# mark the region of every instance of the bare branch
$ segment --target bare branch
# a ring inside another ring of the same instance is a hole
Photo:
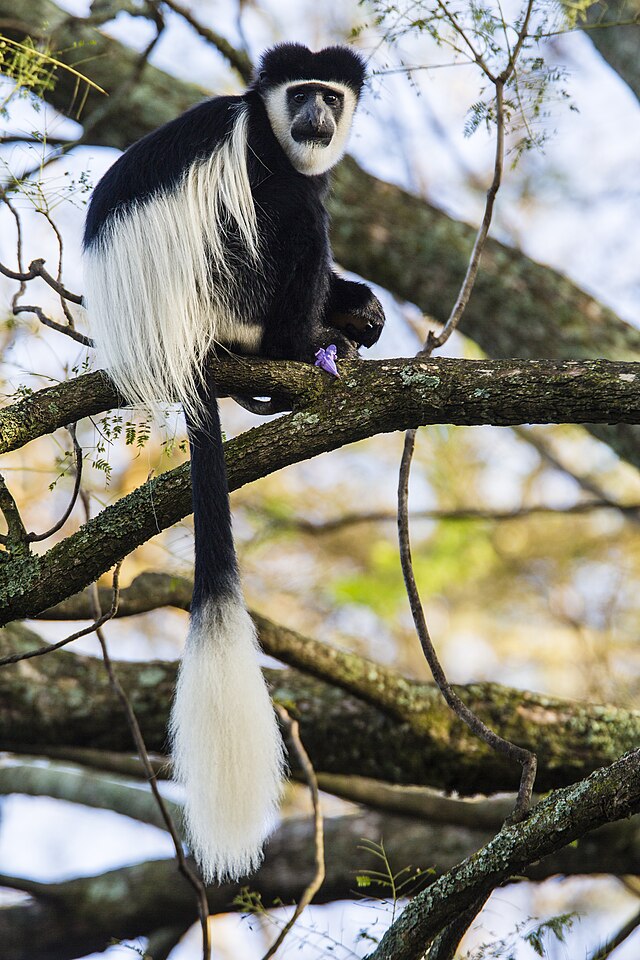
[[[311,795],[314,819],[315,870],[313,877],[300,898],[291,917],[287,922],[275,941],[263,956],[263,960],[270,960],[277,952],[298,919],[305,909],[313,900],[325,878],[324,825],[315,770],[300,738],[299,725],[282,705],[276,705],[276,711],[281,721],[286,727],[297,758],[303,770]]]
[[[0,885],[26,890],[34,899],[4,908],[0,913],[0,940],[3,944],[3,960],[65,960],[103,949],[107,939],[147,935],[161,926],[189,924],[196,920],[192,890],[181,877],[176,877],[173,860],[166,859],[125,867],[93,877],[83,877],[55,884],[44,884],[18,877],[0,877]],[[352,896],[355,875],[363,870],[362,838],[377,840],[382,836],[392,862],[422,869],[428,883],[430,871],[450,871],[462,857],[472,856],[487,839],[486,832],[419,822],[407,817],[393,817],[360,810],[356,815],[326,818],[326,846],[333,852],[327,863],[327,877],[315,900],[323,903]],[[638,818],[590,832],[579,844],[562,848],[527,869],[526,875],[539,880],[559,873],[570,875],[597,871],[638,873]],[[315,859],[314,827],[307,817],[285,820],[268,844],[264,864],[251,881],[251,888],[268,907],[276,900],[288,902],[298,899],[306,876],[313,874]],[[228,884],[207,888],[210,913],[218,914],[241,909],[242,900],[234,901],[240,887]],[[588,787],[579,793],[576,787],[555,797],[568,818],[581,816],[584,806],[595,801]],[[552,845],[566,843],[566,834],[554,834],[554,820],[546,836]],[[96,911],[95,903],[103,903],[109,895],[109,910]],[[604,810],[611,815],[609,795],[605,790]],[[505,844],[515,832],[500,836]],[[577,798],[577,808],[568,805]],[[535,845],[531,855],[541,852]],[[486,866],[485,856],[479,862]]]
[[[519,422],[640,420],[640,382],[635,364],[614,364],[603,361],[564,363],[555,361],[481,362],[418,359],[343,363],[343,378],[330,380],[322,371],[304,364],[229,360],[216,363],[217,381],[242,393],[250,379],[275,382],[290,376],[295,387],[306,391],[305,408],[255,428],[229,441],[225,447],[230,490],[283,467],[372,435],[434,422],[511,424]],[[104,511],[42,556],[7,561],[0,590],[0,621],[37,614],[83,588],[138,545],[191,512],[188,464],[152,479]],[[39,395],[8,408],[0,418],[0,446],[6,424],[9,429],[5,447],[17,445],[17,438],[26,438],[22,419],[16,424],[16,410],[23,416],[31,403],[43,405]],[[45,406],[45,411],[30,435],[51,429],[57,415]],[[77,412],[61,419],[63,423],[77,419]]]
[[[465,506],[416,510],[410,513],[410,521],[423,519],[441,522],[477,520],[501,523],[541,515],[563,516],[588,514],[601,509],[611,509],[634,521],[640,513],[640,503],[621,503],[608,497],[581,500],[563,507],[540,504],[527,504],[509,509],[499,509]],[[291,529],[314,537],[333,534],[357,525],[397,522],[397,511],[377,510],[368,512],[353,512],[322,520],[310,520],[302,516],[290,517],[270,514],[267,510],[262,512],[269,526],[278,529]]]
[[[300,724],[301,736],[315,769],[335,774],[357,775],[404,784],[427,785],[469,796],[517,789],[518,772],[510,763],[477,740],[445,704],[435,684],[420,684],[398,677],[396,712],[379,708],[345,690],[346,678],[340,688],[291,669],[266,670],[274,701],[284,704]],[[101,661],[59,650],[54,657],[40,657],[30,661],[28,672],[20,664],[0,672],[0,742],[4,749],[46,753],[47,748],[77,747],[126,752],[131,750],[131,733],[120,711],[114,711],[114,698]],[[540,754],[539,789],[543,791],[578,780],[600,765],[608,763],[640,741],[640,712],[573,702],[489,683],[455,688],[473,710],[507,737]],[[147,747],[160,754],[166,747],[166,729],[177,664],[153,661],[140,663],[120,662],[117,669],[143,730]],[[0,632],[0,651],[4,654],[34,649],[42,640],[23,626],[13,625]],[[369,660],[355,661],[351,673],[361,672],[360,687],[380,685],[380,696],[393,703],[391,694],[384,694],[385,669]]]
[[[408,492],[411,464],[415,445],[416,429],[411,429],[406,433],[400,468],[398,490],[398,534],[402,572],[416,631],[424,654],[436,682],[448,704],[473,732],[494,749],[521,764],[522,774],[515,807],[511,818],[514,822],[523,818],[530,807],[537,766],[537,758],[533,753],[497,735],[473,713],[451,688],[438,657],[428,628],[413,569],[409,537]],[[495,87],[496,135],[493,179],[487,194],[483,218],[477,233],[463,282],[448,319],[441,333],[437,337],[430,331],[424,348],[418,355],[431,356],[432,352],[446,342],[460,323],[476,281],[493,214],[494,204],[501,183],[504,159],[505,122],[504,101],[504,88],[506,82],[515,69],[516,61],[524,43],[533,6],[533,0],[529,0],[517,42],[505,68],[498,78],[493,76],[477,53],[476,60]],[[459,916],[436,951],[439,960],[455,950],[454,938],[466,928],[463,924],[470,922],[483,902],[482,898],[470,905],[462,920]],[[439,5],[457,31],[473,50],[455,17],[444,3],[438,0]]]
[[[10,279],[25,283],[37,277],[41,278],[54,290],[65,299],[77,304],[82,304],[82,297],[69,291],[57,280],[48,273],[44,266],[45,262],[42,258],[31,261],[27,272],[14,272],[0,263],[0,273]]]
[[[204,884],[188,864],[183,850],[182,841],[177,832],[168,807],[158,788],[156,775],[149,757],[143,735],[131,702],[119,680],[109,654],[105,636],[100,627],[96,627],[96,633],[101,647],[103,660],[111,686],[121,703],[141,762],[159,811],[173,842],[179,872],[184,876],[195,892],[202,932],[203,960],[210,960],[210,946],[207,899]],[[94,614],[97,623],[101,618],[101,610],[97,584],[93,583],[92,588],[92,596],[94,607]],[[88,495],[81,494],[88,519],[90,514]]]
[[[431,823],[454,824],[460,826],[497,832],[513,809],[515,797],[495,798],[488,800],[467,800],[455,799],[430,788],[397,784],[356,775],[320,773],[317,778],[320,789],[354,803],[362,804],[372,808],[426,820]]]
[[[5,796],[16,793],[32,796],[47,796],[100,809],[107,809],[150,825],[166,830],[166,824],[152,794],[138,786],[125,783],[104,772],[87,771],[81,767],[53,763],[45,766],[40,762],[18,762],[12,758],[0,760],[0,795]],[[181,815],[181,806],[169,800],[165,800],[168,810],[178,819]]]
[[[200,22],[189,9],[175,0],[162,0],[162,3],[179,15],[196,30],[199,35],[218,50],[228,62],[239,74],[247,85],[252,81],[253,65],[247,53],[237,49],[223,36]]]
[[[117,610],[118,600],[118,589],[121,561],[116,564],[113,577],[112,602],[110,610],[106,613],[96,618],[94,622],[87,627],[62,640],[0,658],[0,667],[41,656],[57,650],[82,637],[97,631],[100,627],[114,616]]]
[[[408,511],[408,488],[409,474],[415,439],[415,430],[410,430],[405,437],[405,445],[401,464],[398,491],[398,525],[401,566],[414,623],[423,652],[435,681],[448,705],[472,731],[493,749],[522,765],[522,774],[515,807],[512,816],[514,822],[523,818],[526,814],[530,805],[537,767],[537,759],[534,753],[498,735],[471,710],[452,688],[441,665],[430,635],[414,575],[409,536]]]
[[[73,339],[73,340],[86,346],[93,347],[94,343],[92,339],[77,331],[70,325],[61,324],[51,318],[37,305],[20,304],[13,307],[13,312],[15,316],[25,313],[32,313],[37,316],[41,323],[46,326]]]

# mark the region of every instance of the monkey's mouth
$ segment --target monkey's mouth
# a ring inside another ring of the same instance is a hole
[[[303,143],[316,145],[325,147],[329,145],[333,138],[333,132],[324,132],[315,130],[308,128],[302,128],[304,129],[292,130],[292,138],[298,143]]]

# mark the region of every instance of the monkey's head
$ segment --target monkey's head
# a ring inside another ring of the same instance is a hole
[[[334,46],[315,53],[300,44],[284,43],[265,52],[258,67],[253,85],[263,100],[273,132],[294,168],[305,175],[313,176],[325,173],[343,157],[353,116],[365,78],[365,66],[360,56],[347,46]]]

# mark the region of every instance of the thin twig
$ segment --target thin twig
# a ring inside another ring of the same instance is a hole
[[[495,83],[495,78],[482,57],[477,51],[467,36],[466,33],[460,24],[455,14],[450,10],[448,5],[442,0],[437,0],[437,5],[441,10],[445,19],[448,21],[467,47],[473,60],[482,70],[490,81]]]
[[[512,817],[513,822],[523,818],[528,810],[537,766],[537,759],[535,754],[504,739],[493,731],[469,709],[451,687],[442,668],[430,636],[414,575],[411,557],[408,517],[408,485],[411,461],[417,431],[411,430],[405,434],[405,443],[400,470],[398,493],[398,524],[401,565],[414,622],[423,651],[436,683],[447,703],[467,726],[489,746],[522,765],[523,770],[516,803]]]
[[[62,235],[59,229],[50,214],[46,209],[40,209],[39,213],[45,218],[56,238],[59,252],[58,257],[57,282],[61,284],[63,269],[63,262],[64,244]],[[69,325],[73,329],[75,326],[75,319],[68,306],[64,297],[60,295],[60,303]]]
[[[36,305],[28,305],[22,304],[13,308],[14,315],[18,315],[22,313],[32,313],[36,315],[42,324],[67,336],[84,346],[93,347],[95,343],[91,338],[80,333],[68,325],[61,324],[47,316],[42,309],[42,308]]]
[[[81,298],[67,291],[62,282],[63,241],[60,231],[46,209],[40,211],[50,225],[57,239],[59,251],[57,276],[55,280],[44,268],[44,259],[33,260],[27,272],[23,271],[22,258],[22,233],[20,217],[3,190],[1,194],[1,199],[13,214],[17,228],[17,254],[18,272],[14,272],[0,264],[0,272],[11,279],[18,280],[20,287],[11,300],[12,312],[16,316],[23,312],[31,312],[36,314],[42,323],[88,346],[93,346],[93,340],[75,332],[74,327],[75,323],[74,318],[67,305],[67,299],[81,304]],[[28,281],[40,276],[58,293],[63,311],[69,325],[60,325],[45,315],[41,308],[35,306],[21,305],[18,301],[25,292]]]
[[[409,478],[417,431],[413,429],[406,432],[400,469],[398,489],[398,531],[401,566],[414,622],[423,652],[436,682],[446,702],[469,728],[493,749],[522,765],[522,773],[515,807],[509,821],[516,822],[523,819],[529,810],[538,762],[535,754],[500,737],[473,713],[453,690],[447,679],[439,660],[429,632],[414,574],[411,556],[408,511],[408,494]],[[476,237],[466,273],[458,296],[443,330],[437,337],[430,331],[424,348],[418,355],[430,356],[434,349],[443,345],[457,327],[465,310],[478,273],[481,258],[492,218],[495,199],[501,183],[504,158],[505,123],[504,108],[504,86],[515,69],[516,60],[526,39],[533,1],[529,0],[525,16],[513,51],[504,70],[498,77],[492,77],[483,61],[477,58],[480,66],[492,80],[495,87],[497,128],[493,178],[487,194],[484,215]],[[462,37],[470,45],[454,17],[449,18]]]
[[[110,610],[105,614],[100,616],[89,626],[58,642],[47,644],[26,652],[13,654],[0,659],[0,667],[47,654],[99,629],[102,625],[111,619],[116,615],[119,596],[119,576],[122,560],[115,567],[112,584],[112,604]]]
[[[15,220],[17,233],[16,242],[16,257],[19,271],[23,273],[23,262],[22,258],[23,254],[22,225],[20,215],[6,195],[4,190],[0,195],[2,201],[8,208]],[[26,289],[26,282],[21,280],[18,290],[13,296],[11,302],[12,309],[15,308],[19,299],[24,293]]]
[[[139,756],[152,792],[157,803],[164,822],[173,842],[179,870],[191,885],[196,893],[199,916],[202,930],[203,952],[203,960],[210,960],[209,912],[205,886],[189,865],[185,856],[182,843],[158,786],[155,771],[149,757],[145,742],[132,705],[124,689],[119,681],[109,654],[104,633],[98,625],[96,632],[102,651],[103,659],[111,686],[121,702]],[[97,624],[100,620],[101,608],[97,584],[95,580],[91,587],[91,596]],[[90,518],[89,497],[82,491],[80,495],[84,504],[88,522]]]
[[[69,291],[45,270],[43,259],[36,259],[30,263],[28,270],[25,272],[14,272],[0,263],[0,273],[10,279],[22,282],[27,282],[38,277],[42,279],[61,296],[70,301],[79,305],[82,305],[82,297]]]
[[[283,706],[275,705],[276,711],[288,730],[290,739],[294,746],[310,790],[313,805],[314,821],[315,858],[316,868],[314,876],[302,895],[291,917],[272,946],[271,946],[261,960],[270,960],[276,953],[302,913],[311,902],[323,883],[325,876],[324,831],[323,819],[319,796],[318,783],[314,768],[301,740],[298,723]]]
[[[73,510],[77,500],[80,488],[82,475],[83,453],[82,449],[77,439],[76,428],[76,423],[67,426],[67,430],[71,436],[75,457],[75,480],[71,498],[69,503],[61,518],[46,532],[39,534],[32,532],[27,535],[28,542],[40,542],[46,540],[63,527]]]
[[[446,342],[457,327],[465,310],[478,273],[480,261],[492,219],[494,204],[501,182],[504,159],[504,81],[502,77],[495,80],[497,120],[496,145],[493,179],[487,194],[483,218],[475,240],[465,276],[457,298],[446,324],[439,335],[435,336],[433,331],[429,331],[425,347],[418,355],[429,355]]]

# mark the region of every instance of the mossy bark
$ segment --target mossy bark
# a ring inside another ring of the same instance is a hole
[[[640,422],[640,378],[637,365],[593,361],[571,362],[549,361],[470,361],[447,359],[344,362],[341,379],[334,379],[315,368],[289,363],[281,366],[301,381],[301,389],[308,389],[304,408],[243,433],[225,444],[229,489],[233,490],[291,464],[376,434],[436,423],[473,424],[505,424],[564,422]],[[191,493],[188,463],[149,481],[107,509],[43,555],[5,559],[0,566],[0,623],[35,615],[88,585],[133,549],[191,512]],[[263,361],[228,362],[219,369],[232,368],[237,384],[250,377],[251,369],[281,368]]]
[[[520,772],[481,743],[449,710],[433,684],[415,684],[354,655],[342,681],[336,670],[332,684],[293,669],[266,671],[274,698],[299,719],[302,738],[316,768],[327,773],[361,775],[400,784],[428,785],[469,795],[516,789]],[[61,651],[26,661],[0,670],[0,747],[33,753],[51,746],[71,746],[123,751],[133,750],[130,732],[100,660]],[[502,735],[536,752],[539,758],[537,789],[544,790],[573,782],[632,748],[640,739],[640,713],[604,706],[582,704],[490,684],[476,684],[456,688],[469,706]],[[153,661],[118,664],[118,674],[129,696],[150,750],[160,752],[166,750],[166,726],[175,678],[176,664]],[[23,626],[13,625],[0,632],[1,654],[38,648],[41,638]],[[278,646],[265,630],[265,649],[277,657]]]
[[[178,873],[173,859],[152,861],[55,884],[41,884],[14,878],[0,878],[4,885],[25,889],[34,899],[0,910],[0,938],[3,960],[71,960],[81,954],[101,951],[113,940],[147,935],[160,927],[177,924],[185,929],[197,920],[193,892]],[[489,838],[483,831],[431,825],[414,820],[362,811],[354,815],[325,819],[325,843],[331,855],[327,860],[327,876],[314,902],[321,903],[352,898],[357,876],[379,868],[379,862],[362,850],[362,840],[383,841],[392,869],[423,870],[423,883],[431,882],[477,850]],[[313,828],[309,819],[285,821],[267,846],[264,867],[244,885],[260,896],[266,909],[275,902],[296,903],[314,870]],[[605,829],[531,867],[527,874],[536,879],[562,874],[592,873],[596,867],[614,873],[639,873],[636,820]],[[241,891],[239,884],[208,888],[209,907],[212,915],[242,909],[234,899]],[[372,882],[366,894],[386,899],[389,893]]]

